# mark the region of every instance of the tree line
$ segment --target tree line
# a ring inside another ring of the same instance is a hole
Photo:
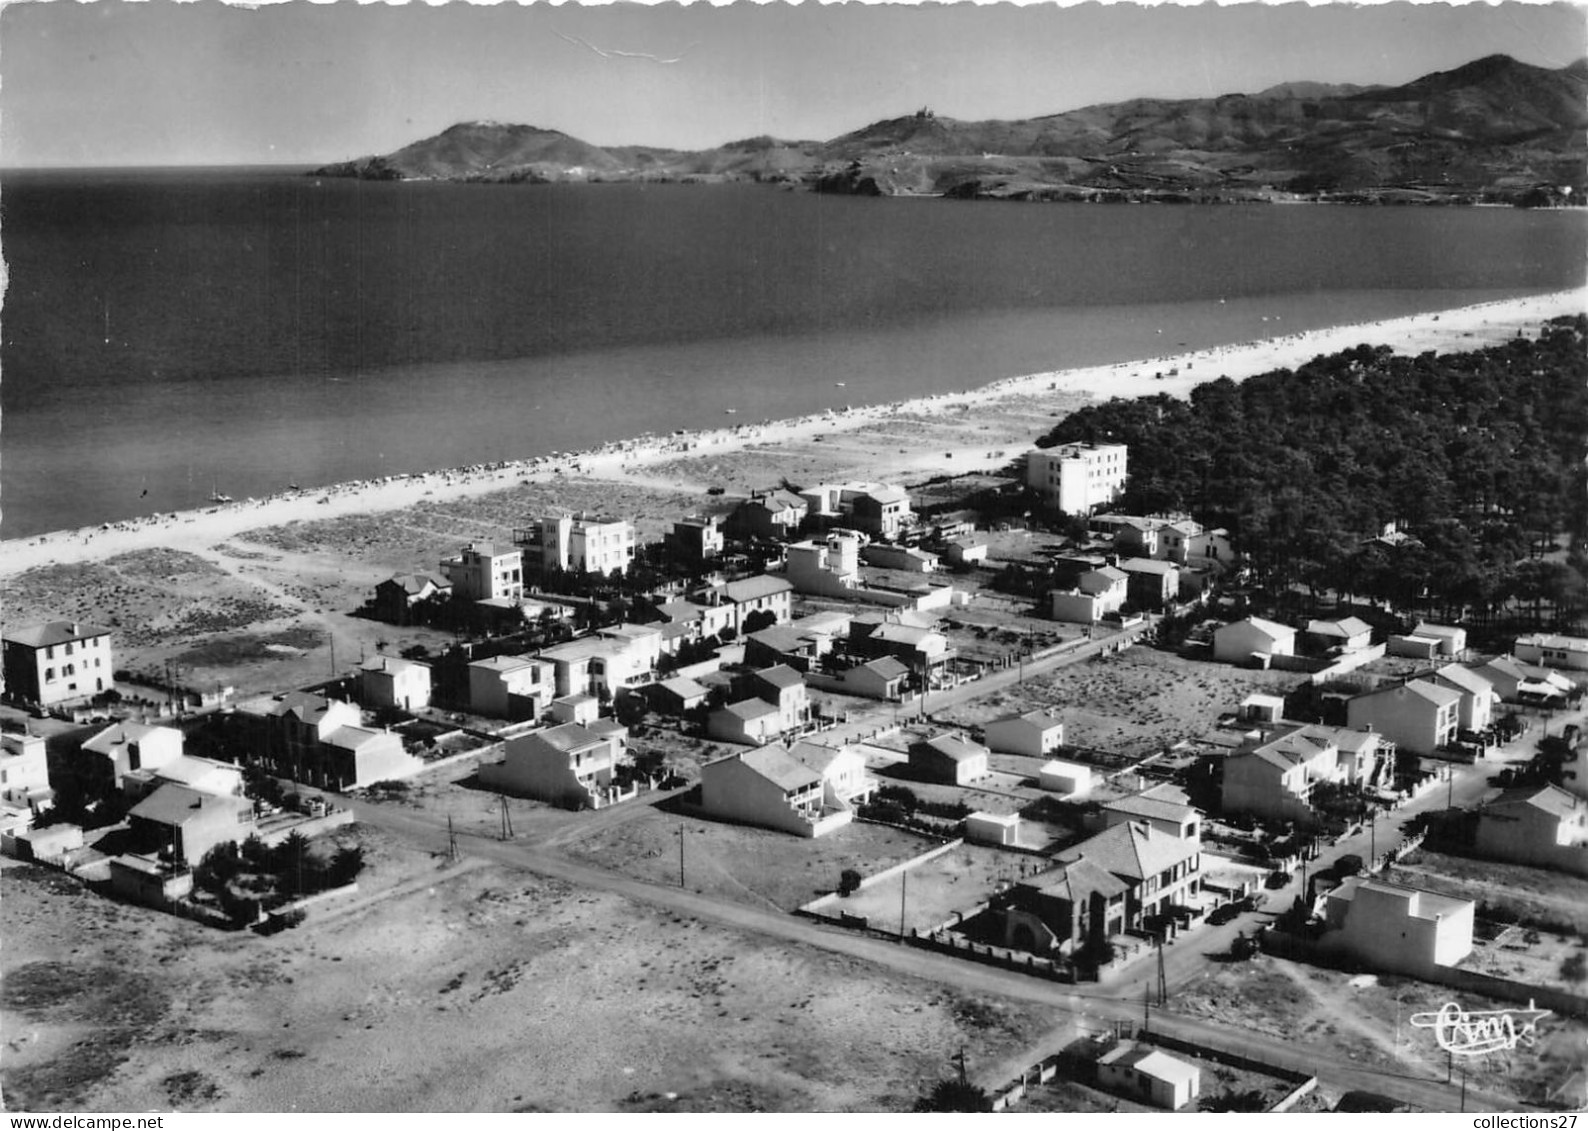
[[[1506,610],[1539,626],[1569,628],[1588,610],[1588,561],[1582,544],[1588,532],[1588,350],[1588,316],[1551,320],[1537,336],[1464,353],[1398,356],[1387,346],[1361,346],[1237,383],[1225,377],[1196,387],[1186,401],[1163,395],[1109,401],[1074,412],[1037,443],[1040,448],[1081,441],[1129,444],[1130,475],[1125,495],[1112,509],[1131,514],[1187,511],[1206,525],[1227,528],[1258,583],[1282,603],[1286,595],[1371,597],[1403,610],[1492,621]]]

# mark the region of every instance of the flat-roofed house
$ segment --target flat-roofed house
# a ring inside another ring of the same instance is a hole
[[[927,780],[956,785],[965,785],[987,776],[989,772],[988,759],[989,753],[986,748],[954,734],[943,733],[926,740],[912,743],[908,749],[909,766]]]
[[[1354,697],[1347,702],[1347,722],[1351,728],[1371,728],[1402,748],[1426,756],[1456,740],[1460,722],[1461,693],[1451,687],[1443,686],[1423,680],[1412,680],[1402,684],[1382,687]]]
[[[1097,1080],[1100,1087],[1115,1094],[1176,1112],[1200,1096],[1200,1068],[1170,1055],[1150,1044],[1124,1041],[1107,1051],[1096,1063]]]
[[[1417,976],[1455,965],[1471,953],[1475,903],[1371,878],[1351,878],[1328,894],[1325,906],[1326,945],[1332,945],[1373,970]]]
[[[42,708],[85,699],[114,688],[111,629],[74,621],[55,621],[6,631],[0,637],[0,664],[3,668],[5,695],[17,702]]]
[[[401,658],[381,655],[366,658],[360,669],[360,691],[362,704],[374,708],[396,708],[413,713],[429,706],[431,695],[431,668],[426,664]]]
[[[625,520],[565,514],[543,519],[515,532],[515,541],[528,555],[527,566],[543,573],[554,570],[605,575],[626,571],[634,560],[637,548],[636,534],[632,523]]]
[[[21,806],[32,812],[47,808],[53,800],[53,789],[50,785],[45,737],[36,735],[8,732],[0,735],[0,801]]]
[[[244,776],[242,766],[201,757],[183,755],[159,767],[131,771],[123,779],[123,791],[134,798],[146,796],[165,784],[176,784],[203,793],[221,796],[242,796],[244,789]]]
[[[520,598],[523,594],[523,554],[519,548],[499,546],[491,541],[472,542],[459,553],[440,562],[440,570],[450,584],[456,599],[471,602],[494,598]]]
[[[707,763],[701,767],[701,809],[710,816],[811,837],[823,835],[851,822],[854,812],[847,807],[831,808],[826,803],[827,786],[820,774],[792,756],[785,747],[775,744],[737,753]]]
[[[174,862],[190,866],[198,863],[209,850],[221,843],[244,841],[254,828],[254,809],[252,800],[238,796],[209,794],[177,784],[164,784],[129,810],[130,837],[140,848],[163,855]]]
[[[1064,729],[1062,720],[1044,712],[1032,710],[1024,713],[1007,715],[989,722],[985,725],[983,735],[985,743],[991,751],[1036,757],[1045,757],[1063,746]]]
[[[578,809],[602,807],[629,795],[618,785],[617,772],[627,764],[626,729],[616,724],[604,726],[567,723],[507,741],[503,761],[480,766],[479,779],[485,787]]]
[[[1216,661],[1243,665],[1251,663],[1254,657],[1278,655],[1295,655],[1296,633],[1294,629],[1263,618],[1253,616],[1215,629],[1213,654]]]
[[[1441,668],[1427,678],[1429,682],[1454,690],[1461,696],[1458,715],[1460,729],[1481,733],[1491,725],[1493,709],[1499,698],[1490,682],[1471,669],[1452,663]]]
[[[1039,771],[1039,788],[1064,795],[1071,800],[1083,799],[1091,794],[1092,770],[1088,765],[1057,759],[1052,759],[1043,764]]]
[[[1524,663],[1569,670],[1588,671],[1588,638],[1546,633],[1535,633],[1517,637],[1512,651],[1516,658]]]
[[[1034,449],[1026,455],[1027,486],[1042,496],[1045,503],[1071,515],[1082,515],[1114,501],[1123,491],[1127,476],[1128,448],[1124,445],[1073,443],[1046,449]]]
[[[470,710],[482,715],[519,721],[537,718],[546,711],[555,695],[556,684],[554,664],[533,657],[500,655],[470,662],[467,666]]]
[[[1018,845],[1021,816],[1017,813],[1000,814],[984,811],[976,811],[967,815],[964,824],[964,837],[970,843],[1002,847]]]
[[[1509,791],[1480,809],[1474,837],[1474,852],[1484,858],[1554,869],[1588,877],[1588,802],[1557,785]]]
[[[676,521],[663,539],[667,550],[678,560],[691,564],[699,564],[710,561],[722,555],[725,547],[721,516],[691,517]]]

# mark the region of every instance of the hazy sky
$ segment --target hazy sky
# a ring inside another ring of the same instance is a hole
[[[250,9],[196,1],[8,2],[0,12],[0,163],[7,165],[122,165],[320,162],[389,151],[461,120],[489,118],[559,129],[596,144],[642,143],[699,148],[753,135],[823,139],[924,106],[952,118],[1027,117],[1137,96],[1193,97],[1259,89],[1288,80],[1395,84],[1496,52],[1554,68],[1588,54],[1588,8],[1572,3],[1159,6],[1081,6],[641,5],[310,4],[300,0]]]

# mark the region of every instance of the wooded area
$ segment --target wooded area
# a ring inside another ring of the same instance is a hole
[[[1289,594],[1369,596],[1405,610],[1490,623],[1503,615],[1541,627],[1571,628],[1588,612],[1588,477],[1584,471],[1588,448],[1588,317],[1554,319],[1537,336],[1467,353],[1405,357],[1367,345],[1238,383],[1224,378],[1194,388],[1188,401],[1165,396],[1114,400],[1074,412],[1038,443],[1042,448],[1079,440],[1130,445],[1127,493],[1112,509],[1134,515],[1184,510],[1209,526],[1227,528],[1250,565],[1253,580],[1282,605]],[[1393,522],[1397,535],[1380,537]]]

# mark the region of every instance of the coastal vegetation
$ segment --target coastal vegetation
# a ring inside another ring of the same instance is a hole
[[[1588,319],[1580,315],[1548,322],[1537,336],[1465,353],[1398,356],[1386,347],[1362,346],[1239,382],[1223,379],[1197,386],[1185,401],[1165,395],[1113,400],[1075,412],[1037,442],[1042,447],[1080,440],[1129,444],[1131,478],[1115,509],[1136,515],[1186,510],[1208,525],[1226,527],[1251,567],[1253,581],[1280,602],[1303,591],[1369,597],[1410,612],[1466,617],[1488,624],[1508,605],[1536,626],[1571,625],[1588,610],[1588,509],[1584,459],[1588,452]]]

